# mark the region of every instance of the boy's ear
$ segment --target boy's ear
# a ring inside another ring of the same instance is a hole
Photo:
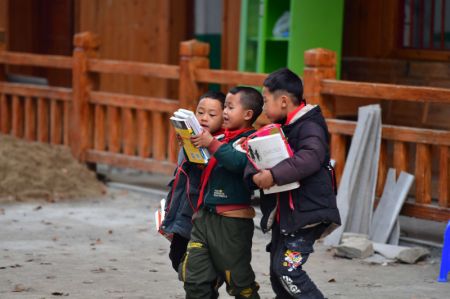
[[[286,102],[290,99],[285,95],[282,95],[280,99],[281,101],[281,106],[282,108],[286,108],[288,104],[288,102]]]
[[[246,110],[244,115],[244,119],[247,121],[251,119],[252,119],[254,111],[252,110]]]

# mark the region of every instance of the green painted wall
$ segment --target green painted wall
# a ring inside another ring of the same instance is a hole
[[[288,66],[292,68],[297,74],[303,74],[304,62],[304,52],[309,49],[318,47],[330,49],[337,53],[337,70],[338,78],[340,75],[342,44],[343,28],[344,6],[344,0],[291,0],[291,33],[288,55]]]
[[[344,9],[344,0],[242,0],[240,41],[239,50],[239,70],[268,73],[282,67],[289,67],[298,74],[303,75],[304,63],[304,52],[309,49],[321,47],[333,50],[337,53],[337,73],[339,78],[342,42]],[[274,37],[272,31],[279,17],[287,10],[290,11],[290,28],[288,36]]]

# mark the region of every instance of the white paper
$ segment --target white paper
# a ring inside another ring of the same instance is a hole
[[[280,134],[273,134],[267,136],[259,137],[252,139],[248,141],[249,154],[251,158],[255,163],[258,169],[267,169],[271,168],[287,158],[289,158],[289,154],[285,142]],[[282,192],[298,188],[301,185],[297,182],[293,182],[285,185],[280,186],[276,185],[268,189],[263,189],[264,194],[268,194]]]

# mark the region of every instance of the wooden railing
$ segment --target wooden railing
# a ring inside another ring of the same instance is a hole
[[[31,141],[49,142],[53,144],[69,145],[69,117],[71,109],[72,95],[72,90],[68,88],[39,86],[34,85],[0,82],[0,131],[5,134],[11,134],[19,138],[24,138]],[[0,52],[0,63],[11,65],[21,65],[49,67],[67,69],[72,69],[72,57],[45,55],[40,55],[25,53],[16,53]],[[0,67],[0,79],[4,80],[6,75],[3,67]]]
[[[65,88],[50,86],[40,86],[5,82],[6,74],[4,66],[0,66],[0,107],[0,131],[5,134],[9,134],[28,140],[70,146],[75,157],[83,162],[104,163],[124,167],[130,167],[155,172],[171,174],[175,166],[177,145],[173,141],[168,120],[169,115],[180,107],[180,100],[139,96],[99,91],[99,74],[113,74],[136,75],[180,80],[180,65],[171,65],[96,59],[99,42],[97,37],[89,32],[74,36],[75,49],[72,57],[23,53],[0,52],[0,63],[4,65],[12,65],[71,69],[73,78],[72,88]],[[196,43],[192,41],[184,44],[181,67],[190,67],[190,60],[197,59],[192,54],[189,58],[189,47]],[[193,107],[196,102],[190,103],[184,95],[183,106]],[[208,45],[203,44],[199,46],[208,54]]]
[[[382,137],[377,184],[377,196],[381,195],[388,170],[391,166],[399,171],[406,171],[415,175],[415,184],[412,196],[402,209],[402,214],[410,216],[441,221],[449,221],[450,214],[450,131],[425,129],[387,125],[382,125]],[[343,171],[351,136],[355,133],[356,122],[335,119],[335,105],[345,105],[345,99],[355,98],[378,99],[382,101],[397,101],[430,102],[450,104],[450,90],[439,88],[404,86],[386,84],[364,83],[334,80],[335,74],[335,56],[333,52],[320,49],[305,52],[305,61],[307,66],[304,73],[305,91],[305,97],[311,102],[320,104],[326,116],[331,136],[331,150],[332,156],[336,161],[336,172],[339,180]]]
[[[179,79],[179,66],[110,60],[102,60],[95,58],[96,49],[98,44],[95,38],[90,34],[79,34],[75,39],[74,62],[74,130],[72,136],[77,143],[72,146],[74,154],[79,160],[94,163],[101,163],[130,168],[134,168],[153,172],[172,173],[176,163],[176,145],[170,137],[171,130],[168,119],[169,115],[180,106],[178,100],[153,97],[148,97],[98,91],[98,74],[116,74],[149,76],[167,79]]]
[[[81,32],[74,37],[75,48],[72,57],[0,52],[0,89],[0,132],[29,140],[70,146],[75,157],[81,162],[102,163],[154,172],[171,174],[175,166],[177,149],[168,119],[172,112],[180,107],[194,109],[199,96],[206,90],[208,83],[218,83],[226,86],[235,85],[261,86],[267,75],[233,71],[209,69],[209,44],[193,41],[181,42],[179,65],[171,65],[98,59],[96,55],[99,42],[95,35]],[[406,202],[402,214],[428,219],[443,221],[450,219],[449,180],[450,132],[443,131],[383,125],[377,193],[381,193],[388,166],[414,173],[416,177],[415,200]],[[345,98],[367,98],[393,101],[397,100],[450,103],[450,90],[446,89],[337,81],[335,67],[336,60],[333,52],[320,49],[305,52],[304,91],[307,101],[320,105],[327,119],[332,139],[331,144],[332,156],[337,162],[337,170],[339,177],[343,170],[350,139],[357,123],[335,119],[335,104],[345,105]],[[166,79],[178,80],[179,99],[170,99],[99,91],[99,74],[119,74],[145,76]],[[73,88],[45,87],[5,82],[5,69],[1,64],[72,69]],[[438,192],[433,192],[432,182],[437,182]],[[263,124],[268,121],[261,117],[257,123]],[[438,179],[433,179],[433,174],[437,174]]]

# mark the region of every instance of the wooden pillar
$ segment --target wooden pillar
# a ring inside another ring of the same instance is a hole
[[[200,84],[196,82],[195,73],[195,69],[205,68],[209,68],[209,60],[208,56],[210,51],[209,44],[197,41],[198,40],[188,40],[180,43],[180,60],[179,64],[180,68],[179,95],[180,107],[194,111],[199,97],[203,93],[207,91],[207,84]]]
[[[4,134],[9,134],[10,128],[10,122],[11,114],[9,110],[9,101],[6,94],[2,92],[0,92],[0,132]],[[6,81],[6,67],[4,64],[0,64],[0,81]],[[5,51],[5,47],[1,45],[0,46],[0,54],[4,53]],[[6,16],[6,12],[4,15]]]
[[[321,94],[321,79],[336,79],[336,53],[330,50],[319,48],[306,51],[304,55],[305,65],[303,82],[304,84],[304,97],[308,103],[317,104],[321,107],[324,117],[331,118],[335,116],[334,99],[328,98]]]
[[[440,146],[439,149],[439,206],[446,208],[450,207],[450,147],[446,146]]]
[[[73,106],[71,125],[71,136],[70,145],[74,156],[80,161],[85,161],[85,154],[91,144],[91,135],[89,130],[92,119],[89,104],[89,94],[92,89],[97,87],[98,83],[98,77],[88,73],[87,67],[89,58],[96,57],[97,51],[99,44],[99,40],[97,36],[89,32],[84,32],[74,35],[74,42],[75,48],[73,52]]]
[[[347,149],[346,138],[344,135],[336,134],[335,133],[331,135],[331,159],[335,160],[336,163],[335,168],[336,180],[337,186],[339,186],[345,164],[346,154]]]
[[[416,193],[416,203],[423,204],[431,204],[431,190],[432,172],[431,168],[432,164],[431,150],[431,146],[428,144],[424,144],[418,143],[416,147],[416,167],[415,171]]]

